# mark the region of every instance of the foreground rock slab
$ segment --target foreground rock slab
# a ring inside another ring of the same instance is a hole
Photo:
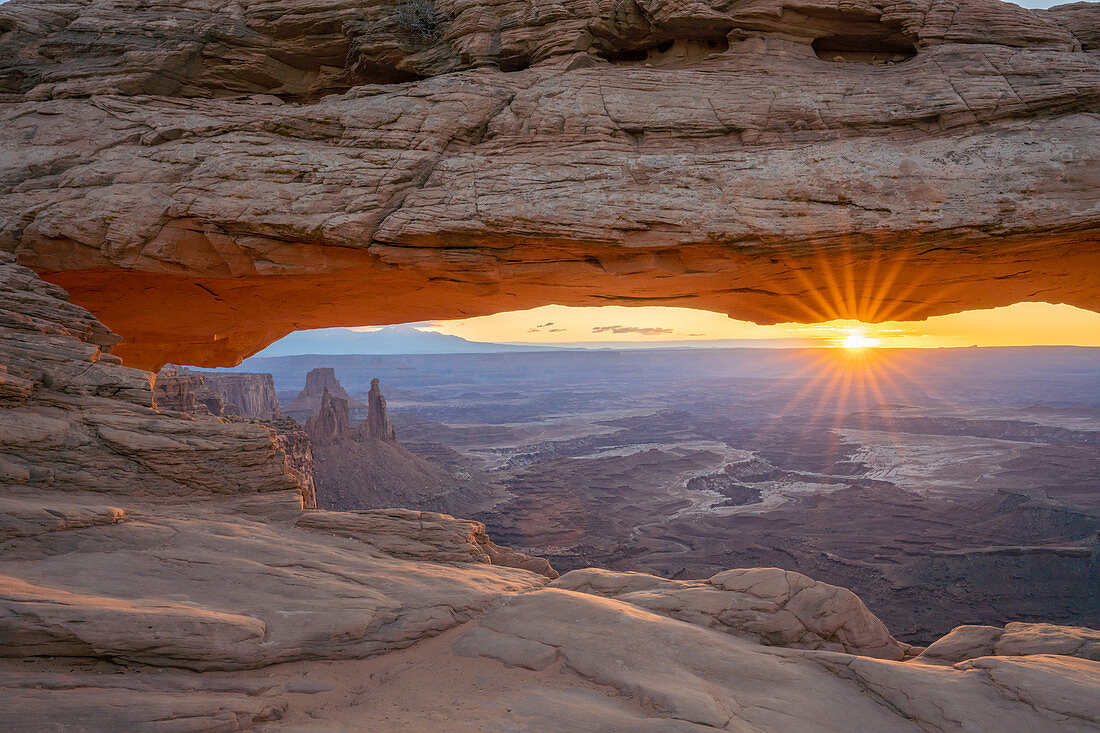
[[[554,588],[525,594],[486,615],[453,646],[458,654],[491,657],[508,666],[542,670],[557,667],[653,708],[655,714],[669,719],[671,730],[803,730],[807,731],[886,730],[1090,730],[1100,723],[1100,706],[1087,695],[1100,681],[1100,665],[1076,659],[1044,656],[1022,659],[984,659],[948,669],[832,653],[774,649],[640,609],[635,605]],[[600,730],[595,720],[586,720],[578,729]]]

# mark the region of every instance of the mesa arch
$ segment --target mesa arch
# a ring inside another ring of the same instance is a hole
[[[77,6],[18,0],[0,7],[0,187],[0,246],[58,285],[125,339],[116,351],[128,364],[152,369],[167,361],[210,366],[233,364],[293,329],[459,317],[546,304],[664,304],[706,308],[762,323],[856,317],[868,321],[911,318],[1038,299],[1100,310],[1100,5],[1083,3],[1037,12],[994,0],[683,0],[646,0],[482,3],[438,0],[428,27],[401,21],[401,2],[160,3],[135,9],[99,0]]]

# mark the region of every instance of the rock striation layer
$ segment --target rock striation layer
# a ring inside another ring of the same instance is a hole
[[[444,562],[471,562],[526,569],[554,580],[559,575],[544,558],[532,557],[492,543],[480,522],[458,519],[443,514],[403,509],[384,510],[333,512],[318,511],[305,514],[298,521],[298,525],[360,541],[396,557]]]
[[[155,375],[155,399],[158,409],[225,418],[231,421],[255,420],[274,431],[276,444],[283,454],[285,465],[294,472],[299,481],[305,507],[316,507],[316,498],[312,447],[308,436],[300,424],[280,411],[275,395],[273,377],[269,374],[228,374],[229,379],[220,379],[223,375],[194,372],[185,368],[166,366]],[[240,400],[244,407],[232,400]]]
[[[101,1],[63,5],[47,0],[13,0],[0,9],[0,142],[9,154],[0,168],[0,246],[65,288],[126,339],[117,352],[138,367],[174,363],[229,365],[293,329],[459,317],[547,304],[653,304],[701,307],[760,322],[903,319],[1029,300],[1063,302],[1099,310],[1100,74],[1096,4],[1081,3],[1041,12],[994,0],[857,0],[839,5],[825,0],[560,2],[537,8],[517,0],[488,3],[449,0],[228,4],[204,0],[123,6]],[[410,6],[435,9],[419,18]]]
[[[386,404],[378,379],[373,379],[369,395],[367,417],[355,427],[350,424],[348,399],[336,394],[347,394],[333,375],[323,387],[318,411],[305,421],[305,430],[311,440],[313,455],[313,472],[319,506],[339,510],[376,509],[399,506],[464,514],[478,511],[494,501],[490,489],[469,475],[461,475],[409,451],[397,442],[396,431],[386,415]],[[332,374],[332,369],[314,369],[310,373]]]
[[[23,497],[32,502],[51,495],[50,502],[80,495],[162,498],[215,494],[302,491],[303,478],[288,464],[271,430],[261,425],[160,411],[154,407],[153,374],[123,366],[110,350],[119,340],[87,311],[69,302],[63,290],[44,282],[6,253],[0,255],[0,483],[5,499]]]
[[[345,423],[350,416],[350,410],[360,410],[365,407],[362,403],[350,397],[337,378],[333,367],[318,367],[307,372],[305,385],[294,400],[283,410],[288,414],[304,424],[310,417],[319,413],[323,406],[324,396],[327,392],[333,397],[343,401]]]
[[[234,406],[238,415],[247,419],[273,420],[284,416],[277,399],[272,374],[232,373],[203,373],[201,377],[206,388],[220,396],[223,401]]]

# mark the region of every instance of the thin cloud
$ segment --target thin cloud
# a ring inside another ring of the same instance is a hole
[[[601,326],[591,328],[593,333],[610,333],[618,335],[627,334],[632,334],[650,336],[668,334],[674,333],[674,329],[657,327],[640,327],[617,325]]]

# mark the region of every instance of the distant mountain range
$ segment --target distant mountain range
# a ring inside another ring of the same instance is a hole
[[[349,328],[331,328],[300,331],[290,334],[252,357],[259,358],[314,354],[321,355],[394,355],[419,354],[486,353],[608,349],[623,350],[670,348],[802,348],[820,346],[820,342],[810,339],[775,339],[575,342],[548,345],[536,344],[477,342],[408,325],[392,325],[369,331],[360,331]]]
[[[406,325],[393,325],[370,331],[360,331],[349,328],[328,328],[295,332],[272,344],[251,358],[302,355],[306,354],[347,355],[358,354],[381,355],[468,353],[493,353],[500,352],[557,350],[553,348],[533,345],[515,345],[475,342],[459,337],[421,329]]]

